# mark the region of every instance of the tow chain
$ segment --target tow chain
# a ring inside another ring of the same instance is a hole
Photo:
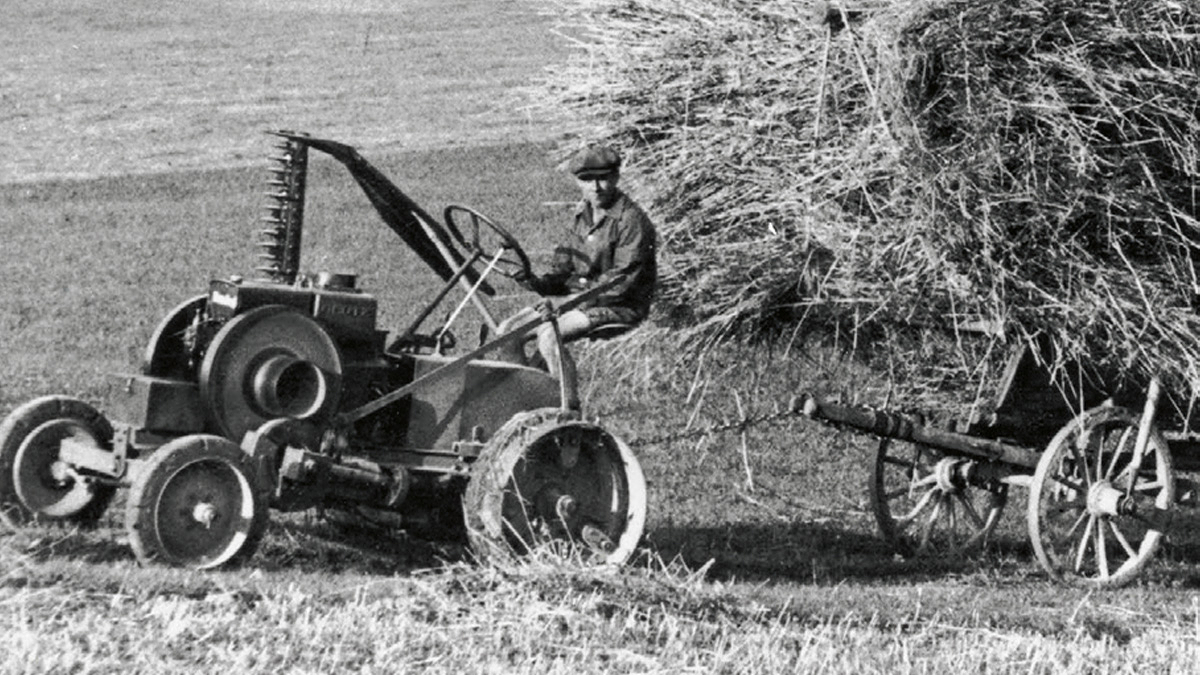
[[[646,437],[634,436],[627,441],[631,446],[650,445],[711,436],[732,431],[743,433],[752,427],[775,422],[790,417],[804,417],[803,398],[793,397],[785,407],[778,407],[770,412],[753,415],[742,414],[734,419],[727,419],[699,428],[686,428],[681,431],[660,434]],[[742,408],[740,400],[736,398],[739,410]],[[595,419],[600,419],[606,415],[597,415]]]

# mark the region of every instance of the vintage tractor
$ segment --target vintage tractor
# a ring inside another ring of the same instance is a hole
[[[467,207],[449,206],[440,224],[348,145],[293,132],[277,132],[279,153],[273,157],[257,278],[213,279],[207,291],[178,305],[161,321],[149,341],[139,373],[116,376],[104,413],[78,398],[50,395],[19,406],[0,425],[0,513],[11,521],[64,520],[87,524],[98,520],[119,488],[128,487],[124,522],[138,560],[209,569],[250,557],[265,530],[269,506],[284,512],[314,508],[400,527],[417,535],[465,536],[480,557],[520,555],[540,546],[567,549],[589,561],[618,565],[632,554],[643,530],[646,500],[642,471],[626,443],[581,416],[573,376],[556,378],[541,369],[500,359],[496,353],[522,339],[553,314],[553,309],[502,336],[484,299],[494,293],[490,275],[529,272],[529,260],[515,239],[493,221]],[[377,327],[377,301],[346,274],[300,274],[300,253],[309,149],[325,152],[346,166],[385,222],[445,283],[407,329],[391,335]],[[479,346],[458,355],[449,328],[469,302],[483,316]],[[424,331],[424,324],[457,287],[464,297],[440,326]],[[604,288],[562,302],[558,312],[580,305]]]

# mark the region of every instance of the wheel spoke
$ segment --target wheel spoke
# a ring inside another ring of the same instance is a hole
[[[1060,486],[1065,487],[1076,492],[1076,493],[1085,494],[1087,490],[1086,486],[1070,480],[1066,476],[1059,472],[1050,479]]]
[[[1070,449],[1071,455],[1078,465],[1077,469],[1074,473],[1084,479],[1085,486],[1090,487],[1092,483],[1092,479],[1086,454],[1088,454],[1081,449],[1071,444]]]
[[[1163,482],[1158,480],[1137,484],[1133,487],[1133,491],[1138,492],[1156,492],[1164,488],[1165,486]]]
[[[930,516],[925,523],[921,533],[919,548],[923,550],[928,548],[930,543],[935,526],[941,514],[942,506],[942,499],[939,498],[933,501],[933,507]]]
[[[1095,530],[1095,544],[1098,565],[1101,579],[1110,577],[1109,563],[1108,559],[1106,541],[1102,522]]]
[[[921,512],[927,507],[937,491],[936,489],[931,489],[921,496],[916,505],[905,515],[895,519],[898,529],[902,529],[917,518]]]
[[[1129,558],[1134,558],[1138,554],[1120,529],[1115,521],[1111,520],[1108,523],[1113,533],[1115,538],[1124,550]]]
[[[981,530],[985,527],[985,522],[971,502],[967,499],[966,495],[959,493],[957,498],[962,507],[964,512],[974,525],[976,529]]]
[[[1120,458],[1123,456],[1128,442],[1133,439],[1133,433],[1134,429],[1128,426],[1123,432],[1115,450],[1113,452],[1113,456],[1108,468],[1101,478],[1112,481],[1117,473]]]
[[[1079,544],[1075,559],[1074,570],[1077,574],[1082,573],[1085,558],[1089,543],[1092,539],[1092,533],[1095,528],[1096,518],[1089,514],[1087,517],[1087,523],[1083,533],[1079,540]]]

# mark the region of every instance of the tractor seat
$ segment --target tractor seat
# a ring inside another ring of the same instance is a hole
[[[588,340],[604,340],[613,338],[623,334],[634,328],[636,324],[622,323],[618,323],[614,322],[601,324],[594,327],[583,337]]]

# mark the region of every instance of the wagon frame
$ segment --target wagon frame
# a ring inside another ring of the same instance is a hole
[[[939,427],[918,415],[845,404],[810,394],[797,403],[798,411],[808,417],[879,437],[869,484],[871,507],[882,537],[898,553],[905,556],[961,555],[984,546],[997,526],[1013,487],[1027,489],[1026,522],[1029,538],[1039,564],[1052,578],[1081,586],[1116,587],[1133,581],[1157,552],[1163,536],[1182,523],[1195,498],[1195,483],[1177,473],[1200,471],[1200,442],[1184,429],[1165,433],[1159,429],[1162,390],[1157,378],[1138,396],[1109,394],[1103,386],[1093,386],[1070,364],[1051,377],[1052,349],[1046,340],[1022,343],[1009,357],[992,404],[980,407],[969,417]],[[1073,383],[1060,376],[1063,372],[1079,375]]]

